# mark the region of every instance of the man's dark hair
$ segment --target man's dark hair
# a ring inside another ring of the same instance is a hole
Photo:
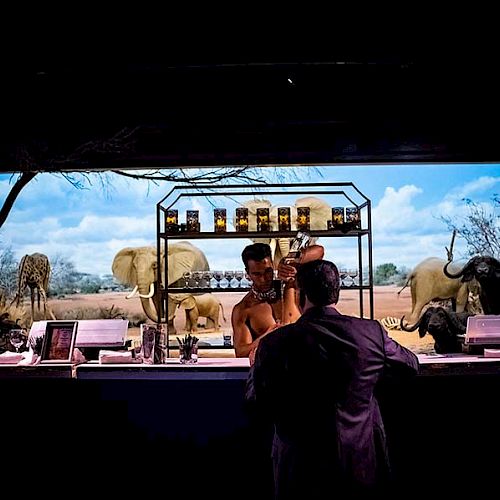
[[[298,286],[306,295],[310,302],[316,306],[324,306],[337,303],[339,298],[340,282],[339,273],[335,264],[326,260],[315,260],[299,266],[296,277]]]
[[[242,253],[242,258],[245,268],[248,269],[248,262],[251,260],[258,261],[262,261],[267,257],[272,258],[270,245],[262,243],[255,243],[245,247]]]

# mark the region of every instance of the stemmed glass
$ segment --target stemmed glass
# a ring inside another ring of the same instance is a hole
[[[229,282],[229,286],[232,288],[238,288],[239,286],[239,280],[236,276],[236,271],[228,271],[229,275],[228,273],[227,278]]]
[[[227,274],[228,273],[227,271],[222,274],[221,275],[221,279],[219,282],[219,287],[222,288],[228,288],[229,286],[229,282]]]
[[[19,353],[21,348],[24,343],[25,339],[25,336],[22,329],[11,329],[9,335],[9,339],[11,344],[15,347],[16,351],[16,353]]]
[[[210,271],[209,271],[200,272],[200,278],[198,282],[198,287],[201,288],[209,288],[210,284],[211,275]]]
[[[242,271],[235,271],[234,276],[235,278],[238,282],[237,287],[242,287],[242,284],[241,284],[244,277],[244,272]]]
[[[250,288],[252,284],[252,282],[246,272],[245,273],[244,271],[243,276],[240,282],[240,287],[243,288]]]
[[[349,286],[351,286],[359,284],[359,280],[354,279],[358,276],[358,268],[348,269],[348,275],[352,280],[352,284]]]
[[[339,268],[339,273],[342,287],[343,286],[350,286],[351,284],[352,283],[348,283],[347,277],[348,279],[348,273],[347,269],[345,269],[341,268],[340,270]]]
[[[202,272],[196,271],[192,271],[191,274],[188,284],[188,288],[197,288],[202,276]]]
[[[188,288],[189,287],[189,283],[191,276],[191,272],[184,272],[183,275],[184,284],[184,288]]]

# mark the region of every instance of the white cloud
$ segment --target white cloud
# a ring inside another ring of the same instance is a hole
[[[96,186],[90,190],[76,190],[59,177],[42,174],[23,191],[0,235],[2,246],[11,245],[18,259],[26,253],[43,252],[52,258],[59,254],[73,261],[79,271],[100,274],[110,273],[113,256],[125,246],[154,245],[156,240],[156,203],[171,189],[165,183],[158,186],[120,178],[113,179],[111,192],[108,196]],[[426,197],[433,187],[429,185],[429,179],[422,179],[422,185],[412,180],[406,185],[385,187],[384,194],[372,210],[374,266],[387,262],[412,267],[424,258],[432,256],[445,257],[444,247],[449,245],[451,234],[439,217],[448,216],[455,219],[468,213],[462,198],[474,193],[481,193],[485,199],[500,181],[500,177],[493,176],[483,176],[452,189],[431,204],[426,202]],[[241,250],[252,241],[245,239],[216,239],[191,241],[205,252],[212,269],[242,269]],[[356,238],[329,238],[320,241],[327,249],[326,257],[349,268],[356,265]],[[213,226],[213,207],[202,197],[189,197],[179,203],[179,219],[184,222],[186,208],[200,210],[200,221],[205,229]],[[234,209],[229,199],[217,199],[215,203],[228,209],[228,225]],[[0,181],[0,196],[4,197],[12,187],[3,177]],[[466,248],[460,237],[455,244],[455,253],[458,257]]]
[[[412,223],[417,217],[417,213],[410,201],[417,195],[423,193],[423,190],[413,185],[406,185],[397,190],[392,187],[387,187],[382,198],[376,207],[372,210],[372,221],[375,228],[382,233],[391,233],[395,231],[411,228]]]
[[[461,200],[470,196],[477,193],[482,193],[486,191],[491,189],[498,184],[500,184],[500,177],[483,176],[456,188],[451,191],[445,198],[457,199]]]

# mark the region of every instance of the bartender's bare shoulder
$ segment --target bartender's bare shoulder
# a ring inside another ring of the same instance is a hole
[[[275,307],[268,303],[259,300],[250,292],[238,303],[233,308],[233,319],[244,322],[251,321],[256,324],[256,328],[260,330],[261,323],[269,324],[269,318],[272,318],[281,312],[281,307],[277,308],[276,312],[274,311]]]
[[[236,309],[241,312],[245,311],[254,307],[260,303],[251,292],[249,292],[234,306],[233,310]]]

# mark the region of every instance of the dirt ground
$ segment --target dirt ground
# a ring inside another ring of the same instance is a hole
[[[53,299],[48,302],[58,317],[71,311],[85,310],[89,311],[108,310],[113,306],[113,310],[120,310],[128,317],[140,317],[143,313],[139,299],[126,300],[126,292],[82,295],[72,295],[62,299]],[[374,290],[374,319],[381,319],[388,316],[399,318],[404,314],[408,315],[411,309],[411,299],[409,289],[405,289],[398,298],[397,292],[400,288],[392,286],[376,286]],[[389,335],[396,340],[417,353],[428,353],[433,352],[433,339],[428,335],[421,340],[418,335],[418,331],[412,332],[404,332],[397,330],[389,330]],[[339,312],[359,316],[359,292],[354,290],[341,290],[340,300],[338,306]],[[230,322],[232,307],[243,297],[244,293],[215,293],[223,305],[225,321],[221,321],[223,331],[230,332],[231,328]],[[232,350],[222,350],[218,349],[200,353],[204,356],[230,356],[235,354]],[[184,328],[184,318],[182,314],[177,314],[175,321],[176,328],[181,333]],[[369,318],[369,308],[368,293],[364,292],[364,316]],[[129,328],[129,338],[136,338],[139,332],[139,328]],[[204,332],[202,328],[197,335],[202,339],[206,336],[214,336],[213,332]]]

